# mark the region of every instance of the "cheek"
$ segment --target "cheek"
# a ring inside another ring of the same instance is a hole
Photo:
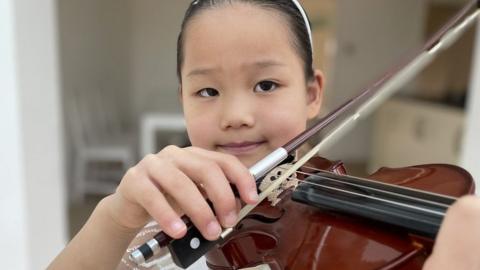
[[[266,132],[271,142],[274,147],[279,147],[283,145],[305,130],[306,128],[306,115],[303,109],[300,109],[300,111],[288,110],[283,110],[280,112],[270,115],[269,119],[265,119],[266,123]]]
[[[196,107],[192,105],[184,104],[184,114],[187,130],[188,136],[191,143],[194,146],[208,149],[210,147],[209,142],[211,140],[207,139],[212,137],[213,130],[215,125],[214,120],[215,118],[208,114],[208,110],[199,110],[195,109]]]
[[[201,126],[198,122],[192,121],[194,122],[187,122],[187,131],[189,139],[192,145],[198,147],[205,148],[206,142],[205,138],[208,136],[201,136],[205,134],[205,130],[202,130]]]
[[[274,102],[274,105],[266,108],[281,108],[279,109],[274,109],[275,113],[269,112],[265,112],[265,115],[268,115],[268,119],[264,120],[268,128],[268,132],[270,140],[276,148],[283,145],[306,129],[308,117],[307,115],[308,109],[306,105],[306,96],[301,95],[296,91],[291,91]],[[298,87],[301,91],[305,90]]]

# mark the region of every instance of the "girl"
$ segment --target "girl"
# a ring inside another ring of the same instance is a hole
[[[237,203],[229,184],[234,184],[239,191],[241,199],[246,203],[254,203],[258,198],[254,181],[247,169],[257,161],[288,141],[305,129],[308,121],[317,115],[321,106],[324,80],[321,71],[312,69],[312,49],[310,29],[303,10],[296,0],[228,0],[206,1],[198,0],[193,2],[187,11],[178,40],[177,57],[180,98],[192,147],[184,148],[169,146],[158,153],[147,156],[125,174],[115,193],[107,197],[100,202],[83,228],[51,264],[50,269],[113,269],[118,265],[128,245],[151,218],[158,222],[160,228],[175,239],[185,235],[186,228],[180,217],[184,214],[190,218],[206,239],[213,240],[218,238],[222,227],[230,227],[236,223],[238,210]],[[454,224],[447,217],[443,231]],[[445,252],[440,246],[435,250],[442,259]],[[206,201],[205,196],[213,203],[216,217]],[[435,268],[437,260],[428,263]]]

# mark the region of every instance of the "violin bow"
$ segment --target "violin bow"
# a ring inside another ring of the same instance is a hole
[[[277,149],[248,169],[255,179],[258,186],[265,175],[289,158],[291,154],[310,138],[318,133],[326,131],[322,139],[313,148],[297,161],[284,173],[259,194],[258,204],[246,205],[240,210],[238,222],[247,216],[249,212],[253,209],[273,191],[279,188],[282,183],[291,175],[297,171],[301,166],[320,151],[329,146],[353,128],[359,120],[367,116],[383,102],[398,91],[400,87],[414,77],[433,61],[440,52],[448,48],[476,21],[480,13],[480,0],[473,0],[468,3],[423,45],[398,65],[384,74],[377,80],[369,86],[365,88],[356,96],[348,100],[339,107],[317,121],[315,125],[303,132],[283,146]],[[159,252],[161,248],[167,246],[174,261],[178,266],[186,268],[193,263],[228,236],[235,229],[229,228],[223,230],[218,241],[207,241],[187,218],[183,217],[187,224],[187,233],[182,239],[172,239],[163,232],[158,233],[155,237],[135,250],[130,255],[130,260],[140,265]]]

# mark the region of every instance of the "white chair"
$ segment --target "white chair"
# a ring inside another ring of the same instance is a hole
[[[155,153],[159,151],[164,147],[168,145],[186,146],[190,144],[187,137],[186,132],[185,120],[181,114],[148,113],[144,113],[141,117],[140,122],[140,153],[141,157],[151,153]],[[159,139],[163,139],[162,142],[159,143]]]
[[[73,158],[72,175],[73,179],[72,188],[72,199],[75,201],[83,201],[86,194],[100,194],[105,195],[113,192],[127,169],[134,165],[135,161],[135,153],[134,149],[135,137],[121,128],[121,122],[116,113],[116,108],[114,104],[105,98],[105,93],[98,91],[90,91],[92,92],[72,93],[66,97],[67,108],[66,106],[68,125],[70,129],[71,140],[73,143]]]

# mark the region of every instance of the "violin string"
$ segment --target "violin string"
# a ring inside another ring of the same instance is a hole
[[[433,201],[427,200],[404,194],[397,193],[373,187],[364,186],[346,181],[342,181],[341,179],[337,179],[332,177],[322,176],[324,175],[320,176],[310,173],[303,172],[301,171],[297,171],[297,173],[302,174],[308,176],[316,176],[326,180],[328,180],[339,183],[359,188],[365,190],[377,191],[377,192],[390,195],[394,197],[398,197],[428,204],[435,206],[447,208],[450,206],[446,204]],[[318,170],[318,171],[331,174],[330,172],[321,170]],[[360,178],[355,178],[357,180],[361,180],[359,181],[365,180]],[[382,183],[377,183],[380,184],[384,184]],[[417,191],[420,192],[422,191]]]
[[[393,197],[414,201],[435,207],[435,206],[443,208],[445,212],[450,205],[430,201],[411,196],[383,190],[375,188],[364,186],[359,185],[345,181],[340,180],[333,178],[315,175],[313,176],[319,177],[325,180],[330,180],[330,181],[346,185],[360,190],[372,195],[367,198],[380,198],[366,191],[369,189],[373,191],[377,191],[380,195],[385,194],[389,195]],[[312,185],[314,186],[319,184],[308,180],[301,180],[302,183]],[[401,203],[394,200],[384,199],[393,203]],[[307,173],[307,175],[313,175],[308,173]],[[357,194],[363,194],[362,192]],[[414,207],[420,207],[419,205]],[[363,196],[368,196],[366,195],[360,195]],[[304,174],[306,173],[300,172]],[[413,204],[408,204],[411,205]]]
[[[297,178],[291,177],[287,177],[287,179],[292,180],[297,180],[301,182],[299,183],[306,183],[316,187],[323,188],[340,192],[341,193],[346,193],[346,194],[358,196],[386,203],[392,204],[398,206],[415,210],[422,212],[426,212],[432,214],[442,217],[444,217],[445,213],[443,212],[433,210],[408,204],[393,201],[360,193],[358,193],[341,189],[324,185],[316,183],[313,183],[306,180],[302,180]]]
[[[357,184],[350,182],[347,180],[342,181],[341,179],[333,178],[332,177],[337,176],[342,177],[347,177],[360,182],[368,183],[368,182],[387,187],[390,187],[404,191],[410,191],[424,195],[428,195],[451,200],[456,202],[456,198],[449,196],[434,193],[396,185],[372,180],[353,176],[337,175],[329,171],[324,170],[303,165],[301,168],[313,170],[317,172],[321,172],[333,176],[331,177],[324,176],[322,175],[321,177],[328,180],[335,181],[350,185],[355,185],[361,188],[365,188],[377,191],[381,193],[387,193],[394,196],[399,196],[412,199],[413,200],[420,201],[425,203],[447,208],[451,205],[447,204],[424,199],[419,198],[404,194],[401,194],[380,189],[373,187],[364,186],[360,184]],[[310,176],[315,176],[315,174],[305,172],[301,171],[297,171],[297,173]]]
[[[412,191],[418,193],[420,193],[426,195],[434,196],[439,198],[448,199],[454,201],[458,200],[457,199],[457,198],[450,196],[442,194],[435,193],[423,190],[420,190],[408,187],[387,183],[377,181],[366,178],[362,178],[354,176],[349,175],[345,177],[347,177],[354,180],[362,182],[368,182],[373,183],[377,185],[381,185],[387,187],[391,187],[397,189],[399,189],[405,191]],[[338,175],[334,173],[333,172],[303,165],[301,168],[313,170],[318,172],[322,172],[326,174],[333,175]],[[443,205],[448,206],[450,205],[443,204]],[[300,173],[302,173],[301,170]]]

